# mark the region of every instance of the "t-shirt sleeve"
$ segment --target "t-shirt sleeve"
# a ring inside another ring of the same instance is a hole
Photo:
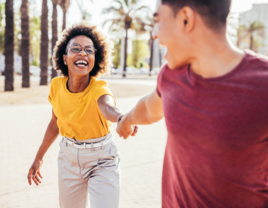
[[[55,82],[53,78],[51,81],[49,95],[48,96],[48,100],[51,104],[53,107],[53,102],[54,88],[55,83],[53,82]]]
[[[159,73],[157,78],[157,82],[156,91],[159,97],[162,97],[161,90],[162,79],[166,66],[165,64]]]
[[[116,103],[112,93],[111,90],[110,90],[108,85],[107,82],[106,82],[102,80],[100,80],[96,85],[96,87],[94,91],[94,97],[96,102],[97,102],[99,98],[103,95],[110,95],[114,100],[115,106],[116,104]]]

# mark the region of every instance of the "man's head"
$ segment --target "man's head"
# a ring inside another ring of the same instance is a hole
[[[177,68],[189,63],[192,57],[191,56],[196,50],[202,41],[205,41],[205,35],[211,34],[215,34],[215,36],[224,36],[226,32],[226,23],[230,8],[231,0],[157,0],[157,10],[155,14],[156,25],[154,29],[154,37],[159,39],[161,44],[165,45],[168,50],[167,58],[169,67],[173,69]]]

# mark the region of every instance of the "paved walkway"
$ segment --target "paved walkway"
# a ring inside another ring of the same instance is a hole
[[[11,106],[0,107],[0,139],[1,143],[0,150],[0,208],[55,208],[59,207],[58,202],[57,171],[57,156],[59,148],[58,144],[60,138],[54,143],[45,156],[41,172],[43,176],[42,184],[38,187],[28,185],[26,176],[40,144],[46,128],[51,116],[51,106],[48,104],[44,105]],[[118,137],[115,133],[115,129],[116,125],[112,125],[112,131],[114,134],[114,138],[119,148],[121,155],[122,180],[121,189],[120,208],[161,208],[161,182],[162,164],[166,139],[166,133],[164,120],[150,126],[140,126],[138,135],[129,139],[126,141]],[[133,107],[138,100],[138,98],[117,99],[118,106],[126,112]]]

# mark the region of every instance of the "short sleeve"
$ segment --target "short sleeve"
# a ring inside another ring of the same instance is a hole
[[[54,88],[55,82],[54,84],[54,79],[51,80],[49,95],[48,96],[48,100],[51,104],[53,107],[53,102]]]
[[[97,102],[99,98],[103,95],[111,95],[109,96],[113,97],[115,104],[116,106],[116,103],[111,91],[108,86],[107,82],[103,81],[104,80],[99,80],[95,87],[94,94],[95,101]]]
[[[161,98],[162,94],[161,95],[162,91],[161,93],[161,88],[162,78],[166,67],[167,67],[165,64],[158,75],[157,80],[157,82],[156,91],[159,97]]]

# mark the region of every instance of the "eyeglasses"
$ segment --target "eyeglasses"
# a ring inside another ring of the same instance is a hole
[[[66,54],[69,49],[74,53],[77,54],[81,52],[82,50],[82,46],[80,44],[76,43],[73,44],[66,50]],[[92,46],[93,47],[87,46],[86,47],[85,45],[84,50],[87,55],[94,55],[96,53],[97,49],[96,49]]]

